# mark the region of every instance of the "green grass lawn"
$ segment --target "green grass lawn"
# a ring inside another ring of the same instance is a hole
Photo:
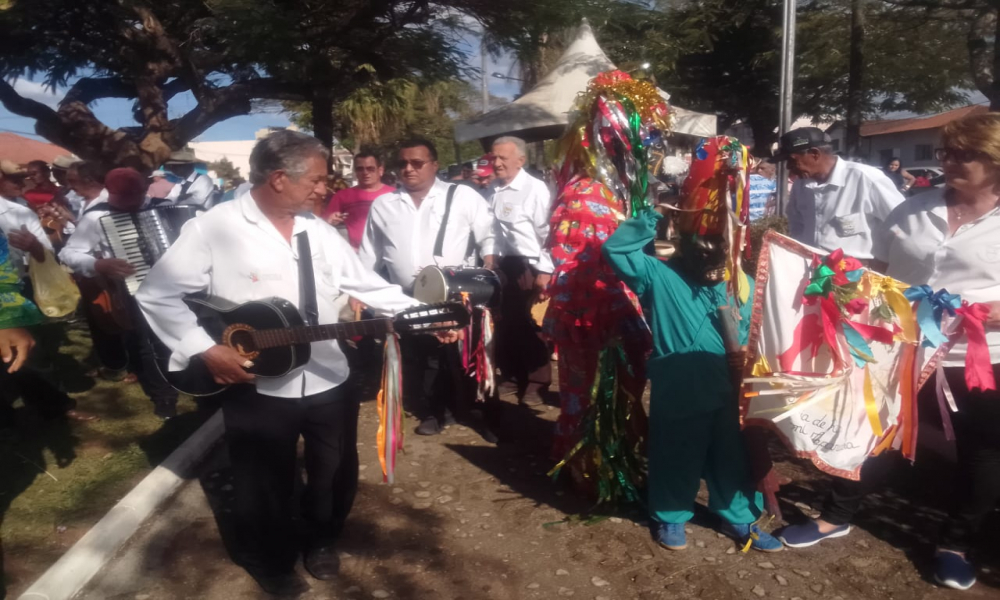
[[[77,409],[98,415],[101,421],[81,422],[65,421],[45,422],[33,411],[18,404],[18,425],[14,437],[0,440],[0,536],[9,596],[16,597],[99,519],[144,476],[195,430],[210,415],[198,411],[190,398],[182,398],[179,407],[180,415],[166,424],[152,413],[152,405],[138,384],[114,383],[87,377],[84,362],[91,349],[86,325],[74,324],[63,328],[65,336],[55,363],[54,376],[77,401]]]

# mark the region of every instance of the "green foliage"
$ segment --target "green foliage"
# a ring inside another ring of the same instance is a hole
[[[374,146],[390,154],[397,143],[408,137],[423,136],[434,142],[439,152],[439,162],[444,166],[456,162],[454,138],[454,122],[475,115],[479,94],[468,82],[457,79],[431,81],[400,78],[383,83],[377,82],[355,91],[334,108],[334,119],[342,145],[355,151],[362,146]],[[296,124],[307,127],[312,121],[311,109],[307,105],[291,104],[286,106]],[[468,142],[458,146],[462,161],[468,161],[481,155],[483,151],[478,142]]]
[[[233,164],[228,158],[222,157],[220,160],[208,163],[208,169],[214,171],[220,179],[231,181],[237,178],[241,177],[240,169]]]
[[[379,102],[361,99],[356,125],[369,133],[391,117],[392,109],[373,109],[375,104],[395,97],[391,82],[401,79],[432,82],[452,79],[475,72],[467,66],[467,35],[484,29],[492,50],[517,47],[530,41],[533,32],[544,23],[567,23],[576,18],[564,0],[509,0],[503,3],[481,0],[179,0],[156,3],[137,0],[82,2],[76,0],[10,0],[0,12],[0,100],[11,112],[35,119],[38,133],[82,156],[117,165],[137,155],[146,166],[160,164],[165,157],[221,120],[252,111],[254,99],[322,105],[321,115],[356,92],[372,94]],[[40,76],[51,86],[72,86],[58,111],[21,97],[5,80],[27,75]],[[136,125],[117,132],[100,123],[88,108],[94,101],[109,97],[134,99]],[[171,98],[187,91],[193,95],[198,105],[180,117],[167,112]],[[329,140],[329,119],[314,122],[319,137]]]
[[[740,119],[751,123],[756,138],[770,134],[777,126],[780,79],[781,0],[683,0],[648,8],[638,5],[622,8],[596,24],[601,45],[617,65],[628,69],[648,60],[659,85],[671,93],[673,101],[684,107],[719,115],[721,129]],[[971,87],[966,50],[961,42],[964,23],[930,19],[921,11],[898,8],[882,2],[869,3],[868,30],[865,116],[893,110],[930,111],[948,108],[964,100],[963,90]],[[843,118],[846,109],[850,23],[849,0],[814,0],[799,4],[796,53],[795,116],[807,115],[819,119]]]

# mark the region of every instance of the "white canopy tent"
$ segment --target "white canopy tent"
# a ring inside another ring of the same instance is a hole
[[[599,46],[588,23],[584,19],[573,41],[555,66],[533,89],[514,101],[470,120],[455,124],[455,139],[460,142],[479,139],[488,141],[504,135],[515,135],[529,142],[559,138],[569,121],[569,113],[579,93],[586,90],[588,82],[599,73],[616,68]],[[700,137],[716,136],[716,119],[714,115],[701,114],[671,105],[674,132]],[[670,96],[661,90],[665,99]]]

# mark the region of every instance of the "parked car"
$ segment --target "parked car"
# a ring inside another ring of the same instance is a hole
[[[918,168],[907,168],[907,172],[916,178],[916,180],[913,186],[913,190],[918,192],[923,190],[919,188],[940,187],[944,185],[944,177],[942,169],[938,167],[920,167]]]

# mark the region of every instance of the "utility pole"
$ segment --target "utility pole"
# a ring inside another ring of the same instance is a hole
[[[796,24],[796,0],[783,0],[783,23],[780,94],[779,103],[779,137],[790,130],[794,117],[793,107],[794,81],[795,34]],[[788,176],[785,163],[780,162],[777,170],[778,214],[783,216],[787,203],[788,189],[787,182]]]
[[[845,151],[848,158],[856,158],[860,155],[861,147],[861,140],[860,131],[862,119],[862,106],[864,102],[865,91],[864,86],[864,53],[866,17],[866,0],[851,0],[851,23],[849,65],[848,94],[846,116],[847,121]]]

